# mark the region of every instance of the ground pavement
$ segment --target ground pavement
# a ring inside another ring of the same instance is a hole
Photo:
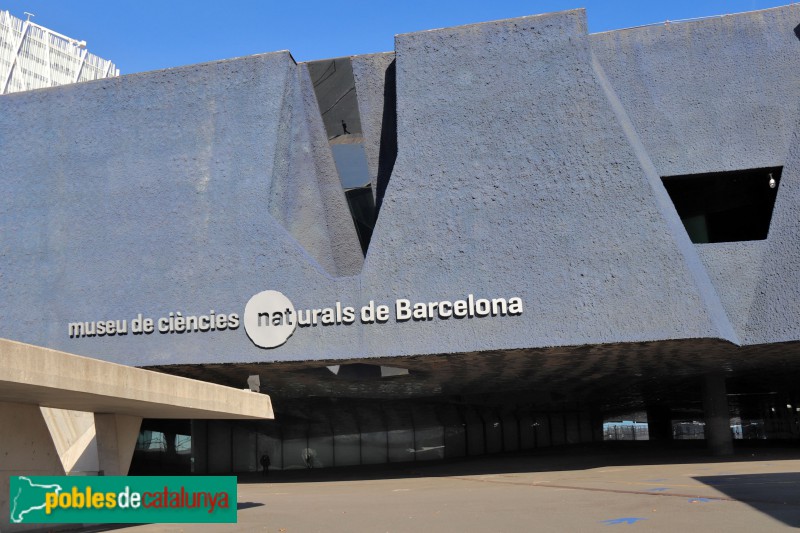
[[[601,446],[539,452],[523,455],[487,457],[444,463],[428,463],[274,473],[265,481],[260,477],[241,477],[238,489],[239,508],[237,524],[180,525],[156,524],[124,527],[124,533],[216,531],[291,533],[308,532],[393,532],[534,531],[538,532],[593,531],[692,531],[759,532],[788,530],[800,527],[800,448],[738,448],[736,457],[716,460],[700,449],[665,449]],[[109,528],[95,527],[82,531],[103,531]]]

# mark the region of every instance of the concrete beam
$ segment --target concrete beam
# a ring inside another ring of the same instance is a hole
[[[266,395],[102,361],[8,340],[0,339],[0,402],[6,401],[97,413],[109,413],[147,418],[202,419],[257,419],[274,418],[270,398]]]

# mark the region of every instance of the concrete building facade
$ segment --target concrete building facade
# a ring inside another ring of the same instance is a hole
[[[0,337],[243,388],[255,374],[275,404],[275,423],[191,422],[193,467],[197,472],[255,471],[261,454],[270,454],[274,468],[312,467],[449,457],[602,439],[602,419],[621,410],[647,410],[653,435],[670,438],[675,421],[701,419],[716,452],[729,450],[731,416],[758,427],[758,436],[797,438],[800,292],[800,145],[797,134],[800,93],[800,9],[796,6],[589,35],[583,9],[396,36],[396,52],[297,64],[286,51],[17,94],[0,99],[0,302]],[[343,191],[342,183],[358,183],[359,201]]]

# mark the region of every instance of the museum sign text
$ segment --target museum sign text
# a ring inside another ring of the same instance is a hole
[[[190,314],[174,311],[157,318],[145,317],[140,313],[131,319],[70,322],[67,326],[69,338],[103,337],[108,336],[194,333],[237,330],[242,322],[249,338],[257,347],[272,348],[282,345],[295,331],[297,327],[304,328],[349,325],[358,321],[363,324],[383,324],[393,320],[398,323],[439,320],[510,316],[520,316],[523,312],[523,303],[521,297],[477,298],[472,294],[463,299],[428,302],[416,302],[403,298],[396,299],[392,305],[377,303],[373,300],[360,307],[349,306],[338,301],[333,306],[304,309],[296,309],[290,300],[279,291],[267,290],[255,295],[248,301],[241,319],[238,313],[220,313],[213,310],[201,315]]]

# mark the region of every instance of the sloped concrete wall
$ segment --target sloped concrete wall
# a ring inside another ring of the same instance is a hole
[[[763,259],[750,306],[740,311],[747,314],[747,323],[744,335],[746,344],[759,344],[792,341],[800,339],[800,223],[800,139],[800,119],[791,140],[791,147],[787,156],[768,237],[764,245]],[[730,282],[735,283],[735,277]]]
[[[798,104],[794,26],[800,23],[800,12],[795,7],[690,23],[588,36],[582,10],[403,35],[396,40],[397,157],[366,259],[362,259],[306,69],[283,52],[7,96],[0,99],[0,302],[0,336],[124,363],[137,365],[351,358],[712,337],[735,343],[797,338],[795,304],[780,298],[792,282],[793,222],[797,204],[792,163],[786,157]],[[241,314],[250,296],[267,289],[282,291],[299,309],[393,303],[397,297],[423,302],[481,297],[522,297],[525,309],[522,316],[301,328],[282,346],[267,351],[253,346],[243,330],[70,339],[68,322],[216,312]],[[767,244],[743,258],[734,248],[699,248],[691,244],[660,182],[661,175],[785,164],[786,168]],[[383,103],[381,81],[391,54],[353,60],[371,172],[376,172]],[[747,262],[748,283],[726,281],[738,261]],[[785,312],[786,316],[767,330],[751,318]]]
[[[711,243],[698,245],[698,251],[726,310],[742,343],[747,344],[750,339],[746,334],[750,317],[750,310],[753,304],[764,264],[765,241],[750,241],[746,242]]]
[[[800,102],[800,79],[796,74],[800,68],[800,40],[794,31],[800,22],[800,6],[790,5],[785,7],[674,24],[659,25],[593,34],[590,38],[591,46],[615,89],[661,176],[692,174],[782,165],[785,160]]]
[[[276,282],[272,273],[282,271],[299,287],[310,287],[359,272],[364,260],[331,157],[308,76],[287,53],[276,53],[12,95],[0,101],[0,140],[3,178],[0,188],[0,251],[2,255],[0,301],[17,303],[0,308],[0,328],[5,337],[77,353],[137,364],[178,359],[191,360],[196,354],[207,353],[210,360],[258,352],[241,330],[236,334],[107,337],[77,340],[67,338],[66,323],[75,320],[131,319],[142,313],[145,317],[180,311],[197,314],[242,312],[244,304],[255,293]]]
[[[387,76],[391,77],[390,67],[395,58],[395,53],[381,53],[352,57],[352,65],[358,99],[358,105],[364,140],[364,148],[370,173],[373,195],[378,189],[378,177],[380,166],[381,147],[384,124],[384,118],[390,120],[394,117],[383,117],[387,111],[385,95],[387,88]],[[390,78],[388,90],[393,91]]]
[[[785,165],[767,240],[696,245],[741,344],[755,344],[796,340],[799,336],[796,279],[797,242],[794,234],[800,197],[797,193],[796,133],[800,100],[800,34],[800,6],[790,5],[778,8],[676,24],[668,24],[590,35],[591,45],[661,177]]]
[[[328,144],[309,75],[304,65],[293,68],[287,84],[277,135],[278,146],[275,157],[275,167],[270,185],[269,209],[271,215],[284,226],[327,272],[334,276],[355,275],[360,271],[363,261],[356,235]]]
[[[697,264],[686,256],[695,254],[674,211],[660,212],[646,169],[622,129],[592,66],[583,10],[399,36],[397,40],[398,158],[386,195],[365,266],[364,278],[376,286],[385,279],[384,299],[395,293],[418,299],[470,290],[491,295],[520,295],[529,307],[522,321],[466,321],[441,324],[400,325],[391,329],[403,346],[419,345],[419,338],[443,347],[540,346],[699,337],[729,338],[724,318],[707,281],[698,281]],[[665,216],[681,234],[671,232]]]

